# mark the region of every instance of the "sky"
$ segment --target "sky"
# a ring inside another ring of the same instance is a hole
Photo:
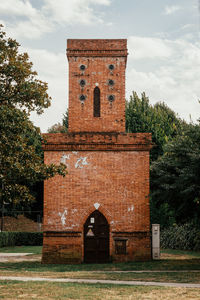
[[[66,39],[71,38],[75,39],[82,38],[100,38],[107,39],[128,38],[128,56],[126,76],[126,99],[128,100],[133,91],[137,92],[139,96],[145,91],[152,105],[158,102],[164,102],[182,118],[186,120],[195,122],[200,116],[200,67],[200,0],[55,0],[0,0],[0,23],[4,25],[7,35],[17,40],[21,44],[20,51],[28,52],[30,59],[33,63],[33,69],[38,72],[38,78],[48,83],[49,94],[52,98],[52,105],[39,117],[33,112],[30,119],[44,132],[55,123],[62,122],[63,115],[66,111],[68,106],[68,64],[66,56]]]

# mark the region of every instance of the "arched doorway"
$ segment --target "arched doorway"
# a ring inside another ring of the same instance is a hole
[[[97,210],[95,210],[87,219],[84,225],[84,262],[89,263],[104,263],[109,261],[109,225],[105,217]]]

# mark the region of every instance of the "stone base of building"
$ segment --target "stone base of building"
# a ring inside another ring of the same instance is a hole
[[[83,233],[81,232],[45,232],[44,236],[42,258],[42,264],[77,264],[84,263],[84,256]],[[112,232],[110,234],[109,257],[107,261],[112,262],[144,261],[151,260],[151,247],[150,232]]]

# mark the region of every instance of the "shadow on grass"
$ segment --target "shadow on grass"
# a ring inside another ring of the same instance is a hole
[[[12,271],[16,270],[21,271],[46,272],[62,272],[85,271],[116,271],[114,270],[120,271],[143,270],[166,270],[164,271],[171,270],[200,270],[200,259],[188,259],[182,260],[174,259],[176,260],[170,259],[171,260],[165,259],[167,260],[163,260],[144,262],[134,262],[120,263],[98,264],[83,264],[75,265],[53,264],[42,264],[39,262],[32,262],[28,261],[20,262],[10,262],[0,263],[0,269],[8,270]]]

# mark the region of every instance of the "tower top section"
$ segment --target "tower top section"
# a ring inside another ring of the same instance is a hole
[[[127,57],[127,40],[125,39],[68,39],[67,42],[67,57],[110,57],[108,56],[117,57]]]
[[[127,55],[127,39],[67,39],[67,56],[69,64],[69,108],[68,112],[69,120],[69,132],[125,132],[125,74]]]

